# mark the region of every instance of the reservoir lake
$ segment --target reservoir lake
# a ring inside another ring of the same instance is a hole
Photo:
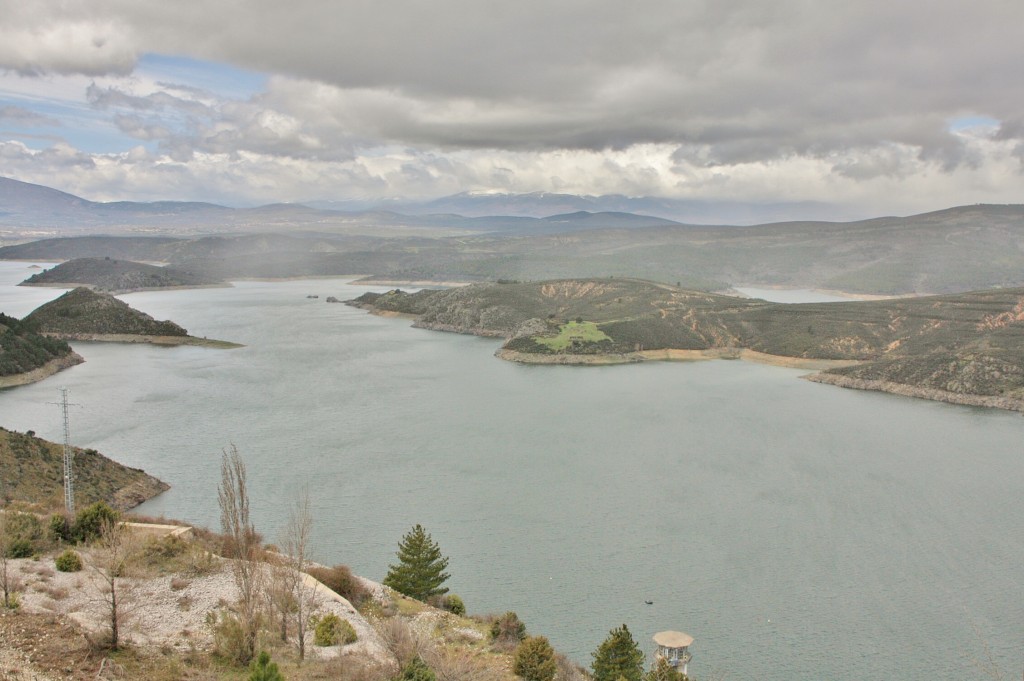
[[[516,611],[533,632],[585,666],[610,629],[626,623],[648,656],[654,632],[673,628],[693,635],[691,673],[700,680],[731,679],[860,681],[865,678],[920,680],[986,678],[984,666],[993,662],[1007,678],[1018,678],[1024,661],[1024,425],[1021,415],[820,385],[799,379],[803,371],[736,361],[574,367],[517,365],[493,358],[498,341],[410,328],[410,320],[380,317],[324,299],[356,297],[369,289],[340,278],[277,282],[245,281],[228,288],[135,293],[119,297],[135,308],[185,326],[191,334],[246,344],[235,350],[73,342],[87,362],[36,384],[0,391],[0,426],[62,441],[58,387],[69,388],[72,441],[166,480],[173,488],[137,509],[212,527],[219,525],[216,489],[222,450],[234,443],[247,463],[254,519],[267,541],[275,541],[298,491],[308,487],[315,517],[315,559],[382,580],[403,533],[421,522],[450,558],[450,586],[474,613]],[[61,290],[17,287],[31,263],[0,261],[0,311],[20,318]],[[745,295],[769,297],[778,292],[744,288]]]

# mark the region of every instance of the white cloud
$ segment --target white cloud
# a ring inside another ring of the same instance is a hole
[[[652,1],[639,8],[608,0],[525,1],[500,5],[463,0],[373,2],[369,0],[276,2],[252,0],[243,15],[228,3],[164,3],[153,0],[41,0],[29,11],[9,0],[11,12],[0,31],[0,67],[81,83],[93,108],[125,141],[119,150],[93,156],[97,168],[136,166],[131,173],[102,175],[125,195],[146,195],[147,171],[185,192],[189,187],[235,200],[397,195],[428,196],[469,189],[542,190],[762,200],[826,200],[880,208],[1020,199],[1024,90],[1018,87],[1024,5],[998,0],[910,0],[906,2],[808,3],[801,0],[713,2]],[[214,60],[269,74],[261,92],[174,80],[202,63],[178,70],[165,63],[159,79],[129,72],[138,54],[154,52]],[[141,141],[150,155],[129,162],[123,153]]]

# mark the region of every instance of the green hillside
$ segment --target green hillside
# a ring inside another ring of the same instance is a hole
[[[115,334],[169,336],[186,336],[188,331],[171,321],[158,321],[108,294],[96,292],[84,287],[79,287],[38,308],[25,318],[24,322],[41,333],[70,337],[85,334]]]
[[[73,354],[70,346],[62,340],[46,337],[38,334],[32,325],[0,313],[0,378],[29,372],[40,368],[51,361],[72,356]]]
[[[24,434],[0,428],[0,500],[5,504],[11,501],[21,501],[40,504],[47,508],[58,509],[63,507],[63,446],[35,437],[31,431]],[[94,450],[75,448],[74,466],[75,472],[75,502],[80,508],[100,500],[121,509],[131,508],[167,489],[166,484],[140,470],[127,467],[110,460]]]

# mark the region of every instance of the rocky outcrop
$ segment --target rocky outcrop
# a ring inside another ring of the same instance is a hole
[[[808,380],[820,383],[861,390],[879,391],[897,395],[927,399],[954,404],[993,408],[1024,412],[1024,400],[1001,396],[990,396],[959,393],[933,388],[916,386],[881,380],[863,379],[823,372],[804,376]]]

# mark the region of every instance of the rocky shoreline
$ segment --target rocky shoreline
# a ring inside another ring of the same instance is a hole
[[[1010,410],[1024,413],[1024,400],[998,396],[990,396],[956,393],[938,389],[915,386],[887,381],[862,379],[826,373],[817,373],[802,377],[810,381],[847,388],[883,392],[902,396],[920,398],[961,405]]]
[[[9,388],[34,383],[53,375],[62,370],[84,362],[84,358],[72,351],[67,355],[50,361],[41,367],[28,372],[0,377],[0,389]]]

